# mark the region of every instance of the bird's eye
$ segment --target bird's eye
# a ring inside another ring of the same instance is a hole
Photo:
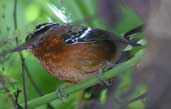
[[[27,35],[25,39],[25,41],[27,41],[32,37],[32,33],[31,33]]]
[[[33,43],[32,48],[36,48],[36,47]]]

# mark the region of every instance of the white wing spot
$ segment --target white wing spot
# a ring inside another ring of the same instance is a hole
[[[91,28],[89,27],[80,37],[80,38],[84,38],[89,32],[90,30],[91,32]]]

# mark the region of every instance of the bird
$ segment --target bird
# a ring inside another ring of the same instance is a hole
[[[122,53],[122,51],[127,45],[131,43],[129,40],[123,37],[120,37],[111,32],[97,28],[83,26],[71,24],[48,23],[44,23],[36,26],[35,30],[26,37],[26,41],[22,44],[12,50],[17,51],[28,50],[38,59],[43,67],[49,74],[58,79],[61,80],[72,83],[77,83],[85,80],[89,78],[97,75],[114,67],[116,63],[119,59]]]

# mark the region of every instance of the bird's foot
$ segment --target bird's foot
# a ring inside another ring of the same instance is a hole
[[[114,67],[114,64],[108,61],[105,61],[107,62],[103,63],[98,71],[97,76],[97,78],[100,84],[104,85],[108,85],[106,86],[111,85],[109,81],[107,79],[106,81],[102,73],[105,71],[106,71]]]
[[[56,95],[57,99],[58,99],[62,102],[64,102],[64,100],[67,96],[64,92],[64,87],[63,86],[59,86],[56,90]]]

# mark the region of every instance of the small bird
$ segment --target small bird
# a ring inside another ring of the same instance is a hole
[[[37,57],[40,62],[44,68],[51,75],[61,80],[73,83],[77,83],[91,77],[96,75],[100,72],[105,71],[112,68],[119,59],[123,49],[131,42],[123,37],[119,37],[112,33],[101,29],[93,28],[89,27],[79,26],[68,24],[49,23],[45,23],[37,26],[34,32],[28,35],[26,39],[26,42],[20,45],[12,51],[19,51],[27,49],[36,57]]]

